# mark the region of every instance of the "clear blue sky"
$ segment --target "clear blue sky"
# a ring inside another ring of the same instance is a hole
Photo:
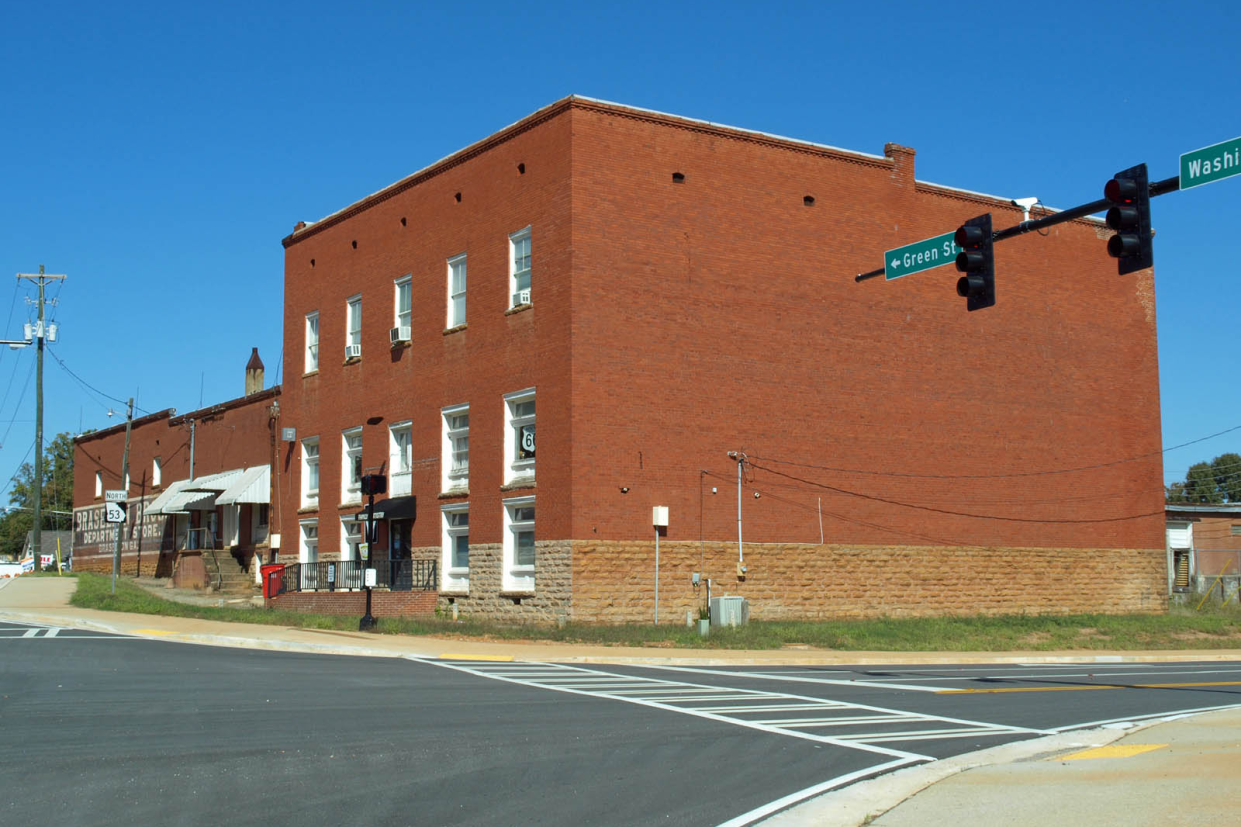
[[[242,395],[244,365],[256,345],[274,384],[281,355],[282,239],[299,219],[316,220],[570,93],[878,154],[888,140],[916,148],[919,179],[1009,197],[1034,195],[1061,209],[1097,199],[1110,174],[1144,160],[1155,179],[1176,175],[1178,154],[1241,134],[1241,7],[1234,2],[988,4],[985,8],[923,3],[369,3],[7,3],[0,38],[5,65],[0,77],[0,275],[47,270],[70,278],[50,289],[61,339],[51,349],[92,391],[47,359],[45,436],[108,426],[107,410],[136,392],[141,410],[189,409]],[[1157,199],[1153,207],[1164,445],[1170,447],[1241,425],[1241,380],[1237,360],[1241,286],[1235,249],[1240,177]],[[0,481],[14,473],[34,443],[34,351],[0,349]],[[1241,448],[1241,430],[1166,453],[1166,481],[1181,479],[1189,463]],[[31,285],[0,288],[2,338],[20,338],[21,323],[34,315]],[[955,94],[969,84],[978,90],[969,104]]]

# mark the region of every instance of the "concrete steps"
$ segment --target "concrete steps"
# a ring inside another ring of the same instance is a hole
[[[221,593],[248,595],[260,592],[260,586],[255,581],[252,573],[242,568],[234,557],[227,550],[209,550],[204,553],[214,558],[215,563],[208,563],[208,573],[214,586],[217,582],[216,575],[218,564],[219,580],[219,586],[216,590]]]

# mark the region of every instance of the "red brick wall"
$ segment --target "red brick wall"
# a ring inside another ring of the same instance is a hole
[[[300,513],[301,445],[281,443],[279,491],[283,560],[297,560],[299,519],[318,518],[320,557],[326,559],[340,550],[340,516],[359,509],[340,505],[342,430],[363,426],[363,467],[376,471],[389,459],[389,425],[412,419],[413,469],[412,492],[419,500],[411,545],[440,547],[441,408],[470,403],[470,529],[473,542],[499,542],[501,533],[502,442],[505,425],[503,394],[536,386],[540,440],[536,483],[559,493],[538,503],[539,530],[550,538],[567,536],[569,528],[569,328],[570,225],[569,220],[569,120],[563,117],[534,125],[477,155],[451,163],[345,221],[297,236],[287,247],[284,332],[285,384],[280,425],[296,427],[298,439],[320,437],[320,497],[318,507]],[[509,234],[532,226],[532,308],[508,314]],[[448,257],[467,253],[467,328],[446,334]],[[412,343],[393,350],[388,337],[394,322],[394,279],[412,275]],[[362,360],[345,365],[346,299],[362,294]],[[305,315],[319,311],[320,370],[304,377]]]
[[[952,230],[965,219],[990,210],[999,229],[1018,222],[1021,213],[1006,202],[915,182],[913,150],[889,144],[886,158],[828,150],[582,101],[563,102],[286,239],[285,400],[281,424],[320,438],[320,504],[300,515],[300,456],[296,446],[282,443],[278,482],[284,559],[296,559],[299,518],[318,517],[321,557],[338,552],[340,505],[341,430],[364,426],[363,466],[377,471],[387,459],[389,424],[413,420],[414,494],[420,499],[412,546],[439,546],[441,407],[471,404],[471,543],[501,540],[503,393],[537,387],[539,433],[537,539],[630,540],[651,537],[650,506],[670,506],[668,541],[728,541],[737,536],[736,465],[725,452],[742,449],[751,457],[742,495],[746,541],[877,546],[1147,550],[1164,548],[1161,444],[1152,272],[1118,278],[1099,224],[1078,220],[998,246],[997,307],[967,314],[951,266],[891,282],[854,283],[853,274],[880,265],[884,250]],[[509,233],[532,225],[534,308],[507,315]],[[445,334],[447,257],[469,254],[468,327]],[[413,276],[413,345],[390,349],[394,279]],[[344,365],[346,298],[363,294],[363,358]],[[320,369],[303,377],[305,313],[320,311]]]
[[[1202,575],[1241,574],[1241,535],[1232,533],[1234,526],[1241,526],[1241,514],[1220,516],[1202,515],[1192,526],[1193,541],[1196,559],[1196,573]]]
[[[135,419],[130,433],[130,521],[124,524],[122,558],[136,557],[128,566],[138,568],[138,508],[131,503],[144,497],[149,503],[172,482],[189,478],[190,420],[195,420],[194,473],[198,477],[227,470],[269,464],[272,438],[268,410],[279,395],[278,388],[170,418],[168,410]],[[103,491],[122,488],[122,464],[125,442],[125,423],[75,439],[74,486],[75,565],[86,562],[83,558],[105,555],[109,572],[113,550],[110,531],[102,544],[96,543],[104,498],[95,494],[95,473],[103,473]],[[167,518],[148,516],[141,545],[143,573],[156,561],[144,559],[162,546],[171,551],[172,533]],[[153,485],[153,458],[161,458],[161,486]],[[248,535],[248,526],[242,526],[242,540]],[[82,543],[86,531],[90,538]]]
[[[292,611],[334,615],[356,615],[360,618],[365,612],[366,592],[297,592],[283,594],[265,601],[267,607]],[[372,591],[372,616],[376,618],[425,615],[434,615],[438,595],[434,592],[398,592]]]
[[[820,497],[826,542],[1051,547],[1162,548],[1163,536],[1160,418],[1152,273],[1118,277],[1098,226],[1075,221],[997,245],[997,306],[970,314],[955,293],[956,271],[950,266],[894,281],[855,282],[852,275],[881,265],[883,250],[952,230],[964,219],[991,211],[998,229],[1020,222],[1020,211],[1004,203],[914,183],[912,153],[891,147],[892,158],[869,158],[732,135],[705,126],[647,116],[623,117],[584,105],[573,109],[573,539],[621,539],[650,536],[650,506],[670,505],[669,539],[725,539],[737,536],[736,467],[725,452],[744,449],[758,464],[810,482],[755,469],[743,494],[743,533],[755,541],[818,542]],[[1086,466],[1091,470],[1019,476]]]

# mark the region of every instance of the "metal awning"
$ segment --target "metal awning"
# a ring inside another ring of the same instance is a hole
[[[223,492],[216,497],[216,503],[221,504],[239,504],[243,503],[260,504],[268,504],[270,500],[270,466],[258,466],[243,470]]]
[[[185,513],[180,507],[182,490],[188,484],[188,480],[181,480],[170,483],[146,508],[145,514],[166,514]],[[173,505],[175,499],[177,505]]]
[[[383,512],[385,520],[416,520],[416,496],[401,496],[382,500],[375,503],[375,513]]]
[[[178,480],[170,483],[160,495],[146,508],[146,513],[185,514],[192,510],[214,510],[221,496],[246,473],[242,469],[232,469],[227,471],[206,475],[190,480]],[[249,502],[252,500],[235,500],[231,502]],[[267,502],[266,494],[261,502]],[[266,472],[265,466],[262,471]]]
[[[243,474],[242,468],[229,470],[196,478],[190,482],[188,487],[194,490],[221,492],[226,491],[236,479]]]

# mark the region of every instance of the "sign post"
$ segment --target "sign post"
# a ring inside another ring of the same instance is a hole
[[[112,578],[112,593],[115,594],[115,585],[120,558],[121,528],[127,517],[127,510],[125,506],[127,499],[127,490],[105,490],[105,522],[116,524],[115,545]]]

